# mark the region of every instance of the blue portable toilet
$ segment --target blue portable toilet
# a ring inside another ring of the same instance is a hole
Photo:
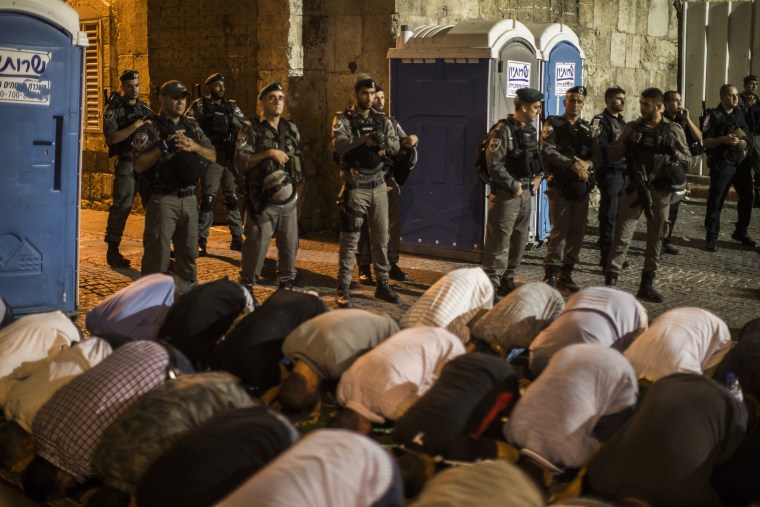
[[[580,46],[578,37],[572,29],[564,24],[556,23],[552,24],[529,25],[535,38],[539,56],[539,72],[542,92],[545,96],[545,116],[560,115],[564,114],[564,99],[566,91],[575,86],[582,85],[582,67],[585,55]],[[545,242],[551,233],[551,228],[548,199],[545,193],[547,184],[545,179],[541,184],[536,215],[536,241]]]
[[[484,21],[462,21],[455,25],[423,26],[413,30],[403,25],[395,47],[389,50],[390,70],[390,110],[406,131],[420,136],[419,161],[401,190],[401,244],[405,251],[480,262],[484,242],[488,189],[479,179],[474,168],[477,148],[492,125],[514,111],[515,90],[528,86],[539,88],[537,53],[532,33],[526,26],[514,20]],[[531,238],[535,237],[535,219],[531,231]]]
[[[0,115],[7,128],[0,140],[0,280],[0,294],[18,315],[58,309],[69,314],[75,314],[78,298],[78,250],[81,146],[82,69],[87,37],[80,29],[78,14],[61,0],[0,0]]]

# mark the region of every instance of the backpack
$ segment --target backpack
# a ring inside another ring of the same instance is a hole
[[[487,185],[492,185],[491,179],[486,160],[486,152],[489,142],[489,135],[499,124],[503,125],[508,129],[510,128],[504,118],[492,126],[477,149],[475,167],[476,172],[480,180]]]

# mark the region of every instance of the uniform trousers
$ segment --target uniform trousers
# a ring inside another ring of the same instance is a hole
[[[221,184],[225,202],[227,222],[232,236],[241,236],[243,232],[242,225],[242,219],[238,203],[229,203],[233,195],[239,195],[237,184],[234,174],[229,167],[233,161],[228,161],[223,151],[217,149],[217,162],[209,165],[202,179],[202,197],[211,196],[216,197],[220,184]],[[211,210],[202,209],[199,213],[199,239],[203,244],[207,241],[214,216],[213,205]],[[229,204],[234,204],[231,208]]]
[[[132,161],[117,158],[114,171],[114,176],[112,190],[112,204],[109,208],[105,237],[105,241],[111,243],[120,244],[124,229],[134,201],[136,185]]]
[[[549,199],[549,211],[552,228],[544,262],[546,266],[574,266],[578,261],[586,229],[589,204],[589,198],[588,194],[579,200],[571,201],[564,198],[559,189],[551,187],[546,191]]]
[[[737,209],[738,219],[736,226],[737,231],[746,233],[751,219],[753,196],[752,177],[749,160],[745,159],[740,165],[736,165],[723,160],[719,160],[710,166],[710,184],[708,195],[705,222],[705,228],[708,237],[718,238],[720,231],[720,216],[730,188],[733,185],[738,197]]]
[[[196,261],[197,255],[198,223],[197,200],[194,193],[185,197],[179,197],[177,193],[159,193],[153,190],[146,210],[143,240],[144,250],[141,269],[142,275],[167,272],[170,264],[171,245],[174,244],[175,264],[174,273],[182,279],[192,283],[197,282]]]
[[[387,250],[388,260],[391,264],[398,264],[400,257],[400,244],[401,228],[400,223],[401,189],[396,180],[392,178],[386,181],[386,187],[388,195],[388,213],[389,235]],[[371,262],[371,255],[369,229],[366,220],[362,226],[361,234],[357,250],[357,264],[360,266],[368,266]]]
[[[602,252],[609,252],[611,248],[615,233],[616,223],[618,219],[618,211],[627,181],[625,173],[621,171],[606,170],[599,173],[598,182],[598,186],[600,193],[600,199],[598,216],[599,226],[599,247]]]
[[[487,217],[486,235],[483,256],[483,269],[494,285],[499,285],[502,279],[512,278],[523,257],[525,247],[529,238],[529,228],[531,213],[531,196],[529,188],[524,188],[520,197],[511,192],[496,190],[489,195],[489,206]]]
[[[243,244],[240,275],[243,283],[255,283],[260,276],[270,242],[273,235],[278,252],[278,276],[280,282],[292,282],[296,276],[296,270],[295,266],[298,246],[297,198],[283,205],[267,204],[258,215],[252,216],[249,210],[247,217],[247,234]]]

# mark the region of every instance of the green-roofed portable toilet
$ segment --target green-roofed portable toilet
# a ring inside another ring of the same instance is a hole
[[[455,25],[429,25],[413,29],[403,25],[395,48],[389,49],[390,71],[390,110],[406,131],[420,136],[419,161],[401,190],[402,208],[401,223],[402,249],[418,253],[480,262],[484,243],[488,189],[479,179],[474,168],[477,148],[492,125],[514,111],[515,91],[526,86],[539,88],[537,54],[533,34],[524,24],[513,20],[484,21],[462,21]],[[531,231],[531,246],[535,235],[535,219]]]
[[[80,29],[78,14],[61,0],[0,0],[0,115],[6,130],[0,140],[0,293],[17,314],[60,310],[72,315],[76,311],[78,294],[78,255],[81,140],[82,69],[87,37]]]
[[[554,23],[550,24],[528,25],[534,35],[539,54],[539,73],[541,85],[541,89],[545,96],[544,117],[564,114],[564,99],[566,91],[571,88],[583,84],[583,71],[582,67],[585,55],[580,46],[579,39],[573,30],[565,24]],[[548,199],[545,193],[547,182],[543,180],[540,188],[536,218],[536,241],[543,242],[548,240],[551,230]]]

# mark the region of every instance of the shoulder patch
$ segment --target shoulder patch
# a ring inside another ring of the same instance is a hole
[[[236,105],[233,111],[234,114],[239,116],[243,116],[241,109],[237,106]]]
[[[705,131],[708,129],[710,121],[710,119],[712,115],[711,114],[707,114],[709,115],[706,115],[704,121],[703,120],[702,130]]]
[[[239,135],[238,136],[236,143],[236,148],[239,150],[245,146],[248,142],[248,135],[245,133],[241,131]]]
[[[550,123],[546,122],[543,127],[542,132],[542,138],[546,139],[553,132],[554,128]]]
[[[343,128],[343,122],[340,120],[336,120],[333,126],[333,130],[339,130]]]
[[[115,113],[113,109],[107,109],[104,114],[104,119],[109,121],[113,119],[115,115]]]
[[[134,149],[138,150],[143,147],[147,144],[149,138],[148,134],[144,132],[140,132],[135,135],[134,139],[132,144]]]
[[[489,151],[492,153],[496,152],[499,148],[501,146],[502,142],[498,137],[494,136],[489,143]]]

